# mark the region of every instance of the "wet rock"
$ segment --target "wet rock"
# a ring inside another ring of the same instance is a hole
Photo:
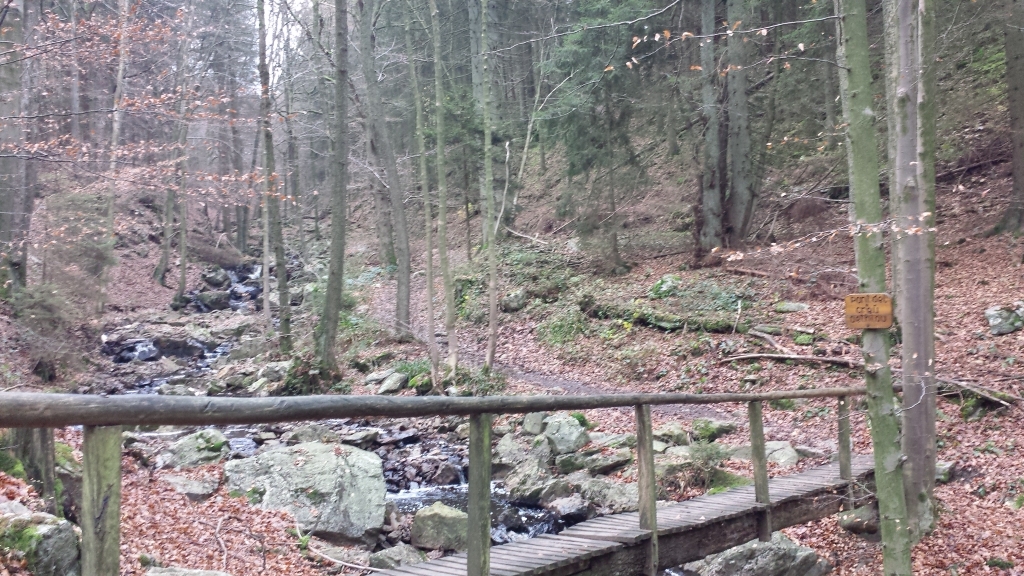
[[[313,424],[299,427],[282,435],[281,440],[289,445],[299,444],[309,442],[336,443],[342,441],[337,433],[323,425],[317,424]]]
[[[220,431],[213,429],[207,429],[188,435],[173,443],[166,452],[162,453],[158,456],[158,462],[164,467],[191,467],[221,461],[227,454],[229,449],[228,440]]]
[[[529,295],[525,289],[520,288],[500,298],[499,307],[502,312],[509,313],[517,312],[525,308],[529,301]]]
[[[220,267],[212,267],[205,270],[201,273],[201,279],[213,288],[221,288],[231,283],[231,277]]]
[[[548,503],[544,508],[555,514],[560,518],[567,523],[578,523],[592,518],[596,516],[596,510],[593,504],[578,494],[573,494],[566,497],[556,499]]]
[[[24,513],[0,514],[0,542],[23,553],[28,569],[37,576],[77,576],[80,572],[78,539],[70,522],[45,513]]]
[[[513,501],[531,505],[544,504],[572,494],[570,486],[564,478],[553,478],[547,468],[533,459],[528,459],[513,470],[505,479],[505,485]]]
[[[408,376],[405,374],[397,372],[393,372],[383,380],[377,392],[377,393],[381,395],[398,393],[403,389],[408,382]]]
[[[581,424],[572,416],[565,414],[556,414],[546,418],[544,432],[555,454],[564,454],[578,450],[589,442],[589,436]]]
[[[426,554],[414,547],[404,543],[399,543],[395,546],[370,555],[369,560],[369,567],[379,569],[393,569],[402,566],[409,566],[424,562],[428,560]]]
[[[286,448],[273,449],[248,459],[229,461],[224,468],[228,488],[234,493],[247,496],[254,504],[264,509],[285,510],[292,514],[302,532],[312,532],[327,539],[374,542],[383,524],[385,488],[381,458],[375,454],[345,445],[331,445],[309,442]]]
[[[468,518],[467,514],[436,501],[433,505],[416,512],[411,529],[411,541],[414,546],[425,549],[458,550],[465,550],[467,546]]]
[[[984,315],[989,324],[990,332],[994,335],[1002,335],[1011,333],[1020,330],[1024,325],[1024,302],[1014,302],[1012,306],[997,306],[991,307],[985,310]]]
[[[694,420],[692,424],[694,438],[700,440],[711,442],[727,434],[734,432],[737,428],[736,423],[713,419],[698,418]]]
[[[221,481],[217,478],[206,478],[199,480],[195,480],[181,476],[173,475],[166,475],[161,479],[170,484],[175,491],[186,496],[193,502],[199,502],[207,499],[214,494],[219,487]]]
[[[431,482],[436,485],[453,485],[460,484],[463,478],[462,469],[449,462],[445,462],[439,465],[437,470],[431,479]]]
[[[544,429],[544,421],[549,415],[545,412],[534,412],[525,415],[523,421],[523,429],[525,433],[535,436],[543,433]]]
[[[380,383],[397,371],[394,368],[375,372],[369,374],[365,377],[364,382],[367,385],[375,385]]]
[[[230,308],[230,292],[226,291],[211,291],[199,293],[196,298],[205,308],[212,310],[225,310]]]
[[[660,427],[653,431],[653,437],[656,439],[671,445],[676,445],[683,446],[689,444],[689,433],[679,422],[671,422]]]
[[[708,557],[703,560],[685,565],[685,569],[702,576],[822,576],[832,571],[832,566],[824,560],[820,559],[812,549],[799,546],[780,533],[776,532],[769,543],[763,543],[756,540]]]

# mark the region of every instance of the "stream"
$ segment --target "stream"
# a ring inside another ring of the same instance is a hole
[[[468,465],[468,451],[465,441],[458,438],[455,429],[464,419],[441,416],[415,420],[359,419],[340,419],[317,422],[336,434],[347,443],[377,454],[382,459],[388,499],[400,513],[409,514],[439,501],[453,508],[467,511],[468,490],[465,475]],[[125,394],[189,393],[186,384],[210,377],[215,362],[228,354],[237,342],[231,339],[212,346],[192,339],[167,346],[150,339],[137,338],[108,345],[104,339],[103,351],[116,365],[137,362],[156,362],[165,356],[185,360],[186,366],[166,373],[142,378],[119,392]],[[547,533],[556,533],[568,526],[563,520],[543,508],[519,505],[512,500],[502,484],[492,482],[492,541],[497,544],[516,541]],[[286,445],[287,434],[302,425],[227,426],[218,428],[229,440],[229,458],[249,458],[262,450]],[[226,271],[230,279],[231,309],[244,310],[260,297],[260,289],[254,278],[259,278],[260,270],[256,268]],[[172,432],[139,432],[141,436],[171,442],[193,430]],[[206,312],[200,304],[193,313]]]

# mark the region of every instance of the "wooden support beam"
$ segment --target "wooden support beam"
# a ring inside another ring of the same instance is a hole
[[[470,417],[470,423],[468,517],[468,545],[467,576],[490,576],[490,546],[491,542],[490,527],[491,495],[490,491],[491,475],[491,425],[493,416],[489,414],[475,414]]]
[[[120,426],[100,427],[86,426],[84,430],[83,451],[83,498],[80,517],[82,532],[82,576],[119,576],[120,540],[121,462],[122,430]]]
[[[758,537],[763,542],[770,542],[772,531],[769,486],[765,440],[763,428],[763,418],[762,403],[758,401],[748,403],[748,411],[752,452],[751,460],[753,467],[756,502],[766,505],[764,511],[759,517],[758,524]]]
[[[659,561],[656,513],[657,489],[654,461],[653,439],[651,415],[651,408],[648,404],[635,406],[637,431],[637,454],[639,505],[639,528],[651,531],[651,535],[646,544],[646,555],[643,573],[646,576],[656,576],[658,572]]]

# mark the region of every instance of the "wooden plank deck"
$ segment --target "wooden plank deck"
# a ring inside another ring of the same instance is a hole
[[[650,538],[650,531],[639,529],[639,513],[633,512],[595,518],[566,529],[558,535],[544,535],[528,540],[491,547],[491,576],[566,576],[575,574],[627,576],[624,570],[639,570],[641,564],[636,559],[644,541]],[[675,565],[671,559],[710,554],[744,542],[756,536],[754,525],[766,506],[756,503],[753,486],[745,486],[716,494],[702,496],[678,503],[659,503],[657,510],[657,528],[664,558],[663,567]],[[774,530],[834,513],[850,482],[841,479],[838,464],[832,463],[797,474],[770,479],[769,486]],[[462,576],[466,574],[466,554],[462,553],[412,566],[377,573],[391,576]],[[852,462],[853,484],[861,484],[873,476],[873,460],[871,456],[855,456]],[[617,555],[622,557],[617,563],[612,559]]]

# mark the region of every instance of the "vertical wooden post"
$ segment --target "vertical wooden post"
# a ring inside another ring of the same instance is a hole
[[[635,407],[637,426],[637,455],[640,529],[651,531],[651,535],[646,544],[646,556],[643,573],[646,576],[656,576],[658,572],[659,562],[658,540],[656,514],[657,488],[654,464],[653,438],[651,416],[651,410],[649,405],[639,405]]]
[[[851,429],[849,403],[849,397],[838,397],[838,456],[841,479],[848,482],[845,491],[845,499],[844,508],[851,509],[853,500],[852,467]]]
[[[470,417],[469,475],[468,514],[468,553],[467,576],[490,576],[490,546],[491,542],[490,529],[491,523],[490,519],[491,501],[490,487],[491,479],[491,432],[492,414],[475,414]]]
[[[772,533],[771,518],[771,509],[768,479],[766,450],[763,425],[762,403],[758,401],[748,403],[748,411],[752,452],[751,460],[753,467],[756,502],[765,506],[758,520],[758,537],[763,542],[770,542]]]
[[[119,524],[121,492],[121,457],[122,431],[120,426],[99,427],[87,425],[84,429],[83,456],[83,498],[81,515],[82,541],[82,576],[118,576],[120,551]]]

